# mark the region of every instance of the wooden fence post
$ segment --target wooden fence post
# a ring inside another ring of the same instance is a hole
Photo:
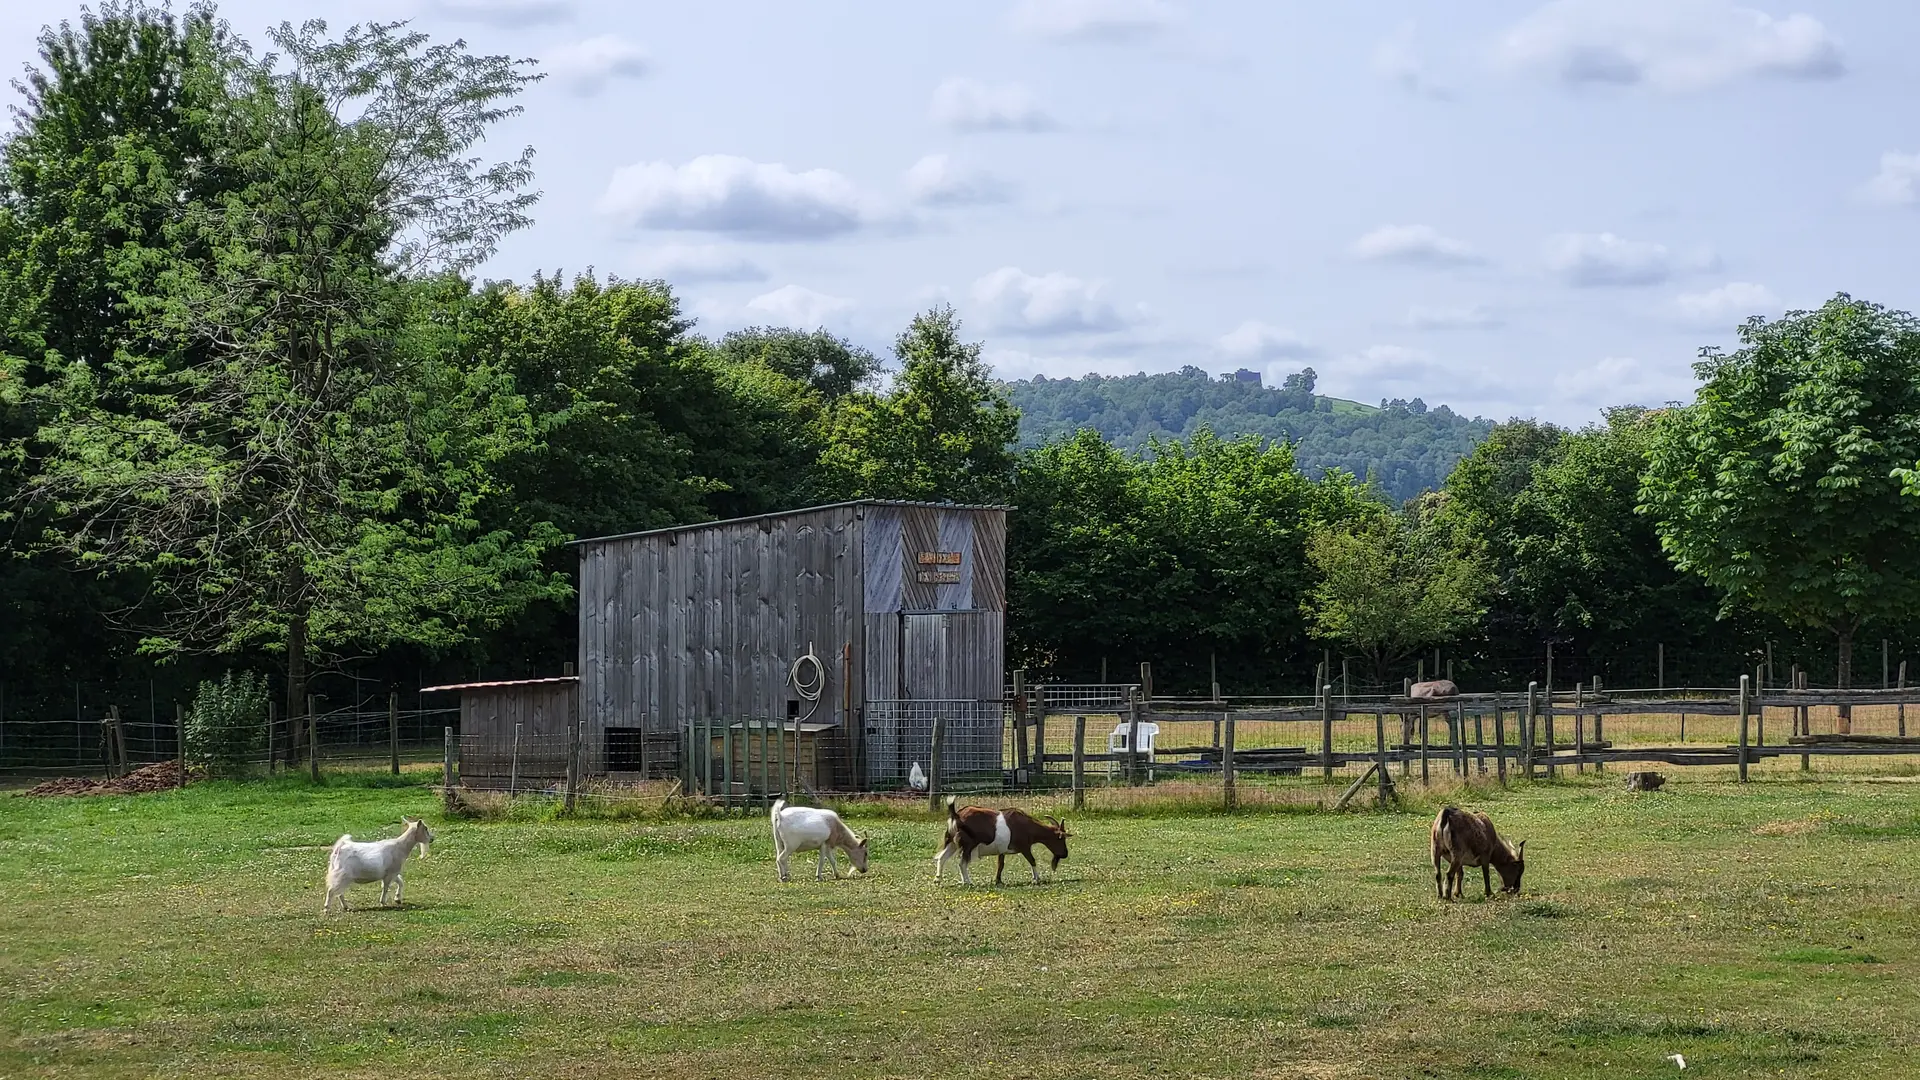
[[[308,734],[309,768],[311,782],[318,783],[320,779],[320,769],[318,753],[317,718],[315,711],[315,696],[309,695],[306,702],[306,726]]]
[[[714,793],[714,765],[712,753],[712,736],[713,720],[710,715],[702,717],[701,726],[702,735],[700,748],[701,772],[701,794],[710,800]],[[796,747],[796,774],[798,770],[798,752]]]
[[[1223,803],[1226,810],[1231,811],[1237,808],[1237,799],[1234,755],[1235,749],[1236,721],[1230,712],[1225,715],[1221,760],[1223,783]]]
[[[941,791],[942,763],[945,734],[945,718],[936,714],[932,721],[930,767],[928,771],[928,810],[933,813],[938,809]]]
[[[1139,746],[1140,727],[1145,706],[1142,698],[1145,694],[1144,685],[1137,697],[1131,702],[1127,770],[1130,785],[1137,786],[1144,782],[1144,774],[1143,761]],[[1143,676],[1147,665],[1142,664]]]
[[[791,790],[786,764],[785,749],[786,745],[784,724],[776,723],[774,727],[773,748],[775,768],[778,775],[778,784],[782,794]]]
[[[734,727],[733,722],[722,720],[722,760],[723,808],[732,809],[734,805]]]
[[[1073,804],[1076,812],[1085,808],[1084,754],[1086,723],[1086,716],[1075,716],[1072,769]]]
[[[1898,736],[1906,737],[1906,728],[1904,695],[1902,692],[1901,699],[1897,706]],[[1898,689],[1903,692],[1906,684],[1906,676],[1907,660],[1902,660],[1898,667]]]
[[[1426,705],[1421,705],[1419,709],[1420,771],[1423,786],[1430,786],[1430,751],[1429,747],[1430,731],[1429,714]]]
[[[563,811],[570,816],[575,810],[577,794],[579,784],[581,739],[580,720],[576,717],[572,717],[567,725],[568,743]]]
[[[1025,688],[1025,669],[1016,669],[1013,673],[1014,708],[1013,713],[1014,735],[1014,766],[1016,773],[1028,768],[1029,760],[1027,725],[1028,721]]]
[[[522,738],[522,723],[516,722],[514,726],[514,734],[511,746],[510,763],[509,793],[510,797],[517,794],[517,777],[518,763]]]
[[[1499,782],[1504,786],[1507,779],[1507,759],[1504,726],[1504,713],[1496,696],[1494,714],[1494,735],[1496,746],[1496,769]]]
[[[1378,800],[1383,806],[1393,798],[1394,792],[1388,763],[1384,729],[1384,714],[1376,711],[1376,737]],[[1326,689],[1331,695],[1331,684]]]
[[[1595,699],[1594,707],[1596,711],[1592,714],[1593,736],[1596,751],[1606,750],[1604,731],[1604,704],[1599,700],[1603,694],[1603,679],[1596,675],[1592,680],[1592,689]],[[1605,771],[1605,758],[1595,759],[1594,768],[1596,773]]]
[[[1755,746],[1765,746],[1765,709],[1762,697],[1768,684],[1761,677],[1761,669],[1757,668],[1753,685],[1753,692],[1755,696]]]
[[[1044,781],[1046,768],[1045,757],[1046,752],[1045,723],[1046,712],[1044,706],[1033,713],[1033,735],[1030,782],[1036,784]]]
[[[1548,748],[1548,781],[1559,775],[1559,765],[1552,760],[1559,751],[1559,740],[1553,737],[1553,685],[1549,681],[1541,717],[1546,723],[1546,748]]]
[[[1751,684],[1750,677],[1742,673],[1738,690],[1739,739],[1738,746],[1738,773],[1741,784],[1747,782],[1748,776],[1747,750],[1749,735],[1749,717]]]
[[[1535,775],[1534,732],[1538,706],[1538,683],[1530,681],[1528,685],[1526,705],[1521,730],[1521,756],[1527,780],[1532,780]]]
[[[1576,772],[1583,774],[1586,770],[1585,754],[1586,750],[1584,734],[1585,726],[1583,683],[1576,681],[1575,692],[1575,707],[1573,717],[1575,728]]]
[[[1479,775],[1483,776],[1487,774],[1484,734],[1484,710],[1477,710],[1474,714],[1474,734],[1476,751],[1477,771]]]
[[[1329,695],[1323,693],[1321,703],[1322,750],[1321,755],[1324,778],[1332,778],[1334,769],[1333,758],[1333,706]]]
[[[1790,711],[1793,716],[1791,723],[1804,735],[1810,735],[1810,709],[1804,705]],[[1806,675],[1796,667],[1794,673],[1794,689],[1804,691],[1806,687]],[[1803,753],[1801,757],[1801,771],[1811,772],[1811,754]]]
[[[396,690],[390,692],[388,716],[389,723],[390,765],[391,775],[398,776],[400,772],[399,749],[399,694]]]
[[[456,798],[453,779],[454,773],[455,739],[454,730],[450,725],[443,728],[444,757],[443,762],[443,800],[445,812],[450,813],[455,809]]]

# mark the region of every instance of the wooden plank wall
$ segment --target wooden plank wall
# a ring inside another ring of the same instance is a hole
[[[571,683],[543,683],[532,685],[478,688],[461,691],[460,765],[462,776],[506,776],[511,766],[515,723],[520,724],[522,737],[530,740],[535,736],[565,736],[567,723],[577,709],[578,685]],[[523,759],[532,766],[532,741],[523,744]],[[543,773],[530,767],[522,772],[529,777]]]
[[[826,682],[815,720],[844,724],[842,649],[852,645],[857,706],[862,647],[860,617],[862,608],[861,507],[856,505],[589,544],[582,547],[580,667],[587,741],[598,745],[607,726],[676,732],[691,719],[788,716],[788,670],[811,642],[823,665]]]

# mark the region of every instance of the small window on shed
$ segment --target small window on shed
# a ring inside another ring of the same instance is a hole
[[[800,715],[800,701],[796,699],[789,699],[787,702],[787,717],[791,719],[796,718]]]
[[[606,766],[608,772],[639,772],[642,768],[642,729],[629,727],[607,727],[605,731],[605,744]]]

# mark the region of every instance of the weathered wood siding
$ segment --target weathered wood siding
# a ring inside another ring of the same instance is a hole
[[[514,770],[515,724],[520,726],[518,786],[545,786],[564,780],[568,722],[577,710],[577,684],[554,682],[461,689],[461,720],[458,764],[463,785],[480,788],[505,787]]]
[[[902,697],[998,700],[1004,689],[1005,511],[997,509],[861,502],[689,528],[586,541],[580,545],[580,688],[589,771],[603,771],[601,750],[608,727],[678,733],[689,720],[785,719],[796,697],[788,683],[789,668],[811,643],[824,668],[825,686],[813,721],[841,725],[848,755],[859,762],[866,728],[853,722],[867,701]],[[958,561],[922,566],[921,552],[959,553]]]
[[[596,542],[582,546],[580,663],[589,739],[598,739],[609,726],[676,732],[689,719],[785,718],[794,695],[788,683],[789,668],[811,645],[824,665],[826,683],[815,720],[846,723],[842,650],[851,645],[856,673],[860,655],[860,507],[851,506]]]

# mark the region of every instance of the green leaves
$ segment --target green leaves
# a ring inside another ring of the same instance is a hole
[[[1912,316],[1841,295],[1814,312],[1795,312],[1772,322],[1756,317],[1740,329],[1742,348],[1730,354],[1705,349],[1697,369],[1705,384],[1693,406],[1661,416],[1641,492],[1642,511],[1655,519],[1662,543],[1678,565],[1704,577],[1727,597],[1797,623],[1824,628],[1846,639],[1865,622],[1903,620],[1920,606],[1920,552],[1911,541],[1920,525],[1920,501],[1910,496],[1907,466],[1920,458],[1920,325]]]
[[[1315,636],[1350,647],[1373,660],[1375,681],[1384,681],[1393,662],[1411,655],[1423,647],[1451,641],[1472,628],[1485,612],[1485,597],[1494,580],[1479,545],[1460,541],[1441,521],[1414,513],[1377,512],[1343,526],[1318,530],[1307,545],[1307,560],[1320,576],[1303,605],[1311,618]]]

